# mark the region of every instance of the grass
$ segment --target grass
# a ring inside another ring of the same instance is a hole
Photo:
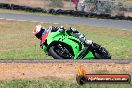
[[[21,11],[17,10],[12,10],[4,9],[0,9],[0,13],[5,13],[18,14],[23,14],[30,15],[43,16],[52,16],[52,14],[43,13],[35,12],[36,13],[24,11],[19,10]]]
[[[34,27],[37,23],[23,22],[7,21],[1,20],[0,25],[0,30],[1,28],[0,33],[1,37],[0,38],[1,42],[0,43],[1,46],[0,51],[0,58],[28,58],[26,57],[33,58],[45,58],[45,54],[44,54],[39,47],[39,43],[38,42],[37,44],[38,40],[34,39],[34,37],[32,33],[32,31]]]
[[[76,84],[78,83],[71,81],[72,82],[61,81],[55,80],[51,80],[47,79],[49,80],[20,80],[6,81],[1,81],[0,84],[0,88],[131,88],[132,86],[131,84],[89,84],[81,85],[83,86]]]
[[[67,17],[73,17],[69,15],[60,15],[62,14],[58,15],[55,15],[46,13],[32,12],[23,11],[19,10],[21,11],[17,10],[12,10],[4,9],[0,9],[0,13],[14,14],[22,14],[27,15],[40,16],[54,16]]]
[[[120,1],[127,2],[132,2],[132,0],[122,0]]]
[[[42,59],[46,58],[48,59],[52,58],[45,55],[45,54],[39,46],[39,40],[34,37],[32,33],[32,31],[35,25],[40,24],[42,23],[23,22],[18,21],[14,21],[0,20],[0,58],[3,59],[35,59],[40,58],[38,59]],[[82,25],[62,25],[65,26],[67,28],[72,27],[76,28],[82,33],[86,34],[87,39],[90,39],[99,44],[100,44],[108,49],[112,56],[112,58],[120,58],[125,59],[132,58],[132,31],[130,30],[120,30],[107,28],[97,27]],[[41,24],[43,25],[47,28],[52,25],[58,26],[60,25],[53,24],[49,24],[45,23],[47,24]]]

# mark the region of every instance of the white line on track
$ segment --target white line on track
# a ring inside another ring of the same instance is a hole
[[[26,22],[27,21],[27,22],[40,23],[49,23],[51,22],[46,22],[36,21],[32,20],[32,21],[26,20],[22,20],[12,19],[0,18],[0,20],[3,20],[14,21]],[[53,24],[61,24],[59,23],[51,23]]]
[[[5,20],[14,21],[27,22],[40,23],[45,24],[43,23],[54,24],[61,24],[59,23],[55,23],[45,22],[32,20],[22,20],[12,19],[0,18],[0,20]],[[129,30],[127,29],[119,29],[122,30]],[[67,25],[69,24],[64,24]]]

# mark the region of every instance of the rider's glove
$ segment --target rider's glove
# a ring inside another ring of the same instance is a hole
[[[50,30],[51,32],[55,32],[58,31],[58,27],[51,26],[47,29]]]
[[[77,30],[77,29],[69,27],[71,28],[67,30],[69,33],[79,33]]]
[[[50,26],[48,29],[48,31],[52,31],[53,30],[53,26]]]
[[[59,26],[61,27],[58,27],[58,31],[61,32],[65,31],[64,27],[63,26]]]

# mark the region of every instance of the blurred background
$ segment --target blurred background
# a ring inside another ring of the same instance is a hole
[[[117,15],[120,16],[128,16],[132,17],[132,0],[85,0],[85,7],[84,11],[89,12],[90,12],[98,14],[109,14],[113,16]],[[7,3],[11,4],[24,5],[34,7],[40,7],[44,9],[52,9],[50,8],[59,9],[74,10],[75,10],[74,5],[75,4],[71,1],[75,1],[73,0],[0,0],[0,3]],[[80,9],[78,4],[78,10]]]

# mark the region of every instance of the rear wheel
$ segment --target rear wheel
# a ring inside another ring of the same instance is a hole
[[[69,46],[62,44],[56,44],[54,45],[49,48],[49,52],[51,56],[55,59],[73,59],[73,55],[70,53],[71,51]]]

